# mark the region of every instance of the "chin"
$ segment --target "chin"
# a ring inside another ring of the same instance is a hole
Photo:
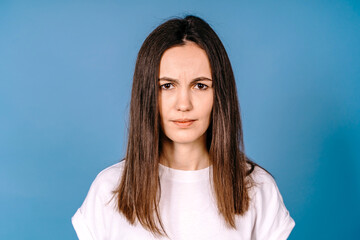
[[[175,143],[181,144],[185,144],[194,143],[202,139],[202,137],[204,134],[205,133],[190,134],[192,133],[185,132],[184,133],[178,134],[171,134],[167,135],[167,138],[171,141]]]
[[[190,144],[194,143],[197,139],[171,139],[172,142],[178,144]]]

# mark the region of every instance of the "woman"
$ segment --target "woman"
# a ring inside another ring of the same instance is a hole
[[[79,239],[188,239],[286,239],[295,225],[287,210],[274,180],[271,175],[247,158],[244,151],[240,114],[235,82],[230,62],[224,47],[216,34],[206,22],[196,16],[188,16],[183,19],[171,19],[157,27],[145,40],[138,54],[133,81],[130,111],[130,126],[125,160],[102,171],[95,179],[84,202],[71,220]]]

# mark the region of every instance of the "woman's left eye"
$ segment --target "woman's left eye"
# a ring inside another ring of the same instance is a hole
[[[202,90],[206,90],[208,87],[208,86],[202,83],[196,83],[195,86],[195,88]]]

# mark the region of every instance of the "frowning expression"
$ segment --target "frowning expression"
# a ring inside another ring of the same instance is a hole
[[[212,86],[212,77],[210,64],[206,52],[196,44],[188,41],[185,45],[172,47],[166,50],[163,55],[160,62],[159,83],[159,108],[161,120],[161,128],[167,138],[176,143],[191,143],[197,141],[205,141],[205,134],[210,122],[213,103],[213,98],[214,92]]]

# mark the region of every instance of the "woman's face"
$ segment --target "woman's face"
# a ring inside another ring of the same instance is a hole
[[[193,42],[188,42],[184,45],[170,48],[164,52],[160,62],[159,85],[159,108],[161,120],[161,126],[164,133],[171,141],[178,143],[193,143],[196,141],[205,141],[205,134],[210,122],[214,92],[212,86],[212,79],[210,64],[206,52]]]

